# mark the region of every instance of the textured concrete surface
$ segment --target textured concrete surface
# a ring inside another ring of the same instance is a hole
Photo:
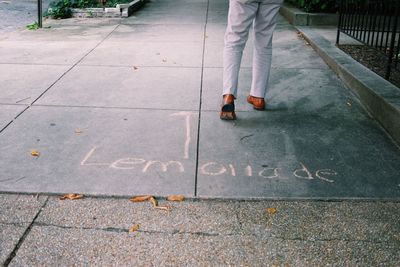
[[[35,222],[9,266],[38,265],[83,265],[87,264],[106,265],[123,265],[127,264],[167,266],[174,265],[192,265],[196,266],[213,265],[257,266],[288,265],[346,265],[359,266],[372,265],[395,266],[400,262],[398,250],[400,244],[399,211],[399,203],[383,202],[305,202],[247,201],[193,201],[189,200],[179,203],[160,201],[161,205],[171,205],[173,209],[169,213],[153,209],[149,203],[133,203],[125,199],[100,199],[86,198],[75,201],[62,201],[55,197],[51,198]],[[128,229],[135,224],[140,224],[139,231],[128,234]],[[268,208],[276,208],[276,214],[267,213]]]
[[[128,19],[72,19],[57,21],[46,21],[47,28],[36,31],[19,31],[8,35],[0,43],[1,78],[6,85],[0,96],[1,104],[33,104],[0,134],[0,167],[6,181],[0,184],[0,191],[61,193],[78,192],[89,194],[113,195],[150,194],[163,196],[177,193],[189,196],[243,198],[383,198],[398,199],[400,192],[399,170],[400,151],[347,90],[335,74],[287,21],[279,17],[274,39],[273,67],[268,91],[266,96],[268,105],[265,112],[255,112],[245,99],[249,91],[251,76],[252,37],[250,37],[243,60],[237,102],[238,122],[223,122],[218,118],[222,80],[222,52],[228,2],[224,0],[154,1]],[[3,127],[16,116],[8,106],[3,120]],[[41,152],[40,157],[34,157],[29,153],[33,148]]]
[[[25,28],[25,26],[38,20],[37,9],[37,0],[2,0],[0,3],[0,34],[7,33],[17,30]],[[43,5],[42,6],[45,11],[51,1],[49,0],[42,0]]]
[[[169,194],[178,194],[193,195],[195,186],[196,151],[197,113],[166,110],[150,110],[91,108],[92,109],[65,107],[34,107],[14,122],[13,128],[22,134],[16,135],[12,128],[8,128],[3,131],[0,143],[2,149],[0,153],[2,159],[0,163],[3,177],[25,177],[24,181],[6,181],[1,184],[1,190],[10,191],[43,192],[54,192],[61,193],[76,192],[113,195],[146,194],[164,195]],[[29,153],[33,148],[41,153],[39,157],[34,157]]]
[[[24,195],[8,195],[0,194],[0,263],[3,264],[7,259],[15,248],[19,241],[23,236],[26,230],[40,210],[48,198],[44,196]],[[0,184],[6,181],[0,180]]]
[[[7,126],[14,118],[26,108],[26,106],[22,105],[0,105],[0,129],[3,129],[3,127]]]
[[[400,143],[400,92],[399,88],[379,76],[375,73],[356,61],[332,44],[332,34],[329,34],[325,31],[315,31],[311,28],[307,27],[297,27],[318,53],[336,73],[343,81],[349,89],[355,93],[366,108],[374,117],[386,130],[399,145]]]
[[[399,149],[347,90],[334,73],[283,18],[279,17],[274,42],[275,49],[270,89],[267,94],[268,105],[266,112],[255,112],[245,101],[250,82],[251,37],[246,49],[237,102],[238,118],[237,122],[221,122],[218,117],[221,86],[221,58],[228,0],[153,0],[129,19],[73,19],[45,22],[51,27],[36,31],[19,31],[3,35],[0,42],[0,61],[2,88],[0,92],[0,122],[5,127],[0,133],[0,204],[0,263],[12,266],[96,265],[105,266],[173,266],[180,265],[203,266],[314,266],[327,265],[350,266],[400,266]],[[131,195],[157,194],[160,204],[172,207],[170,212],[154,209],[150,203],[132,203],[128,199]],[[167,202],[161,196],[183,194],[191,199],[178,203]],[[59,200],[59,193],[85,193],[82,200]],[[128,229],[135,224],[141,225],[136,233],[128,233]],[[372,198],[370,202],[353,202],[353,198]],[[41,152],[39,157],[31,156],[32,148]],[[253,201],[243,201],[236,198],[260,198]],[[300,198],[304,201],[287,201],[288,198]],[[328,199],[332,202],[317,201],[313,198]],[[108,196],[92,198],[88,194]],[[28,106],[18,118],[13,118]],[[36,195],[36,191],[50,194]],[[389,197],[392,202],[381,202]]]

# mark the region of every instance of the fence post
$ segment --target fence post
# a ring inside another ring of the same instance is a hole
[[[42,0],[38,0],[38,24],[39,28],[42,28],[42,13],[43,15],[42,10]]]
[[[339,45],[340,34],[342,21],[343,5],[343,0],[339,0],[339,13],[338,26],[337,33],[336,44]]]
[[[393,27],[391,39],[389,51],[389,56],[385,75],[385,79],[387,79],[388,80],[390,76],[391,68],[393,58],[394,50],[394,46],[396,37],[398,18],[398,5],[396,2],[396,5],[394,15],[395,16],[394,21],[394,25]]]

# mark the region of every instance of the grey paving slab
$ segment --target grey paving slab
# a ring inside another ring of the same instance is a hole
[[[269,84],[269,88],[266,93],[267,109],[270,111],[290,111],[300,110],[303,112],[315,112],[322,111],[334,113],[341,113],[347,111],[349,108],[347,101],[351,98],[336,75],[330,70],[320,69],[290,69],[272,68]],[[205,68],[203,81],[202,106],[202,110],[219,110],[221,101],[222,89],[222,68]],[[236,110],[241,111],[253,111],[252,106],[247,103],[246,99],[250,92],[251,82],[251,69],[242,69],[239,74],[239,83],[237,99],[235,103]]]
[[[29,224],[13,225],[4,224],[0,223],[0,263],[3,265],[9,256],[12,252],[25,231]]]
[[[60,77],[68,70],[68,66],[29,65],[15,64],[0,64],[0,79],[2,82],[2,86],[0,94],[0,104],[30,104],[34,101]]]
[[[298,35],[294,30],[286,31],[282,34],[278,34],[278,30],[276,33],[275,43],[273,43],[273,51],[272,62],[273,66],[283,68],[328,68],[321,58],[320,58],[310,46],[305,45],[303,41],[299,39],[295,41],[286,42],[287,36],[292,34],[293,38]],[[222,67],[222,62],[223,42],[218,42],[210,41],[211,39],[207,37],[205,46],[204,65],[206,67]],[[241,67],[248,68],[252,67],[253,42],[250,38],[243,52]],[[286,38],[281,41],[280,42],[279,37]]]
[[[48,197],[40,196],[23,195],[5,194],[0,194],[0,200],[1,204],[0,211],[0,223],[7,224],[30,224]],[[0,184],[7,183],[15,183],[23,180],[25,177],[18,177],[10,180],[2,179],[0,180]]]
[[[47,107],[32,107],[15,121],[12,130],[8,128],[0,135],[2,178],[26,177],[23,181],[1,183],[0,191],[42,192],[65,193],[71,192],[116,195],[147,194],[161,195],[178,194],[193,195],[196,153],[197,113],[190,112],[146,110],[102,109]],[[30,152],[32,149],[40,151],[40,157],[33,157]]]
[[[14,63],[37,64],[50,64],[73,65],[98,44],[98,41],[71,41],[67,42],[61,41],[38,41],[34,42],[26,41],[13,41],[8,39],[6,40],[0,41],[0,63]]]
[[[23,111],[26,107],[25,105],[0,105],[0,129],[1,129],[11,122],[17,115]]]
[[[394,245],[399,244],[400,225],[398,225],[400,204],[388,202],[334,202],[302,201],[298,202],[272,201],[248,201],[246,202],[241,202],[237,208],[237,216],[240,223],[243,234],[262,236],[294,240],[314,241],[321,240],[350,240],[368,243],[390,243]],[[277,212],[272,215],[268,214],[267,208],[275,208]]]
[[[210,265],[217,266],[233,265],[238,266],[309,265],[332,264],[357,266],[382,264],[397,265],[399,261],[398,250],[392,243],[368,243],[353,241],[340,241],[332,240],[311,242],[300,240],[262,239],[252,236],[231,235],[227,236],[219,236],[196,234],[170,234],[146,232],[138,232],[131,234],[124,232],[118,232],[90,229],[66,229],[49,226],[45,227],[35,226],[17,253],[10,266],[38,265],[44,266],[53,265],[131,265],[168,266],[175,265],[206,266]]]
[[[190,1],[186,0],[172,1],[168,1],[156,0],[149,3],[146,3],[146,5],[126,20],[124,20],[124,24],[199,24],[203,24],[206,22],[207,6],[207,1],[203,0]]]
[[[38,224],[49,225],[56,225],[62,227],[105,228],[129,229],[135,223],[139,223],[142,231],[155,232],[160,231],[172,234],[172,233],[203,232],[216,235],[221,234],[234,234],[240,232],[240,223],[237,217],[238,202],[231,201],[225,202],[196,201],[172,202],[159,199],[159,205],[166,205],[172,207],[170,212],[161,211],[153,208],[149,202],[141,203],[133,203],[127,199],[101,199],[85,198],[79,201],[62,201],[54,197],[49,201],[36,221]]]
[[[303,198],[333,199],[338,198],[389,198],[398,199],[400,195],[400,171],[399,167],[400,151],[378,126],[358,108],[343,110],[341,114],[330,110],[343,108],[333,104],[314,110],[304,110],[302,106],[288,110],[271,109],[265,112],[237,112],[238,119],[235,123],[220,121],[217,112],[203,112],[201,118],[198,179],[198,195],[202,197],[214,196],[225,197]],[[305,97],[300,100],[313,104]],[[214,130],[218,125],[218,131]]]
[[[185,43],[196,42],[203,43],[204,35],[204,25],[200,24],[175,24],[171,25],[165,24],[153,24],[131,25],[122,24],[109,36],[108,40],[114,42],[124,42],[128,47],[131,43],[140,42],[138,43],[149,42],[158,42],[156,43],[175,42]]]
[[[187,110],[198,110],[199,102],[201,79],[201,74],[200,69],[195,68],[139,67],[109,67],[87,66],[78,66],[71,71],[37,102],[38,104],[55,105],[117,107]],[[93,77],[88,80],[87,77]]]
[[[202,61],[203,44],[195,42],[188,43],[174,42],[168,42],[163,44],[151,42],[129,42],[115,41],[115,42],[106,40],[100,45],[82,61],[82,64],[87,65],[104,65],[127,66],[158,66],[163,67],[167,66],[172,67],[201,67]],[[119,51],[118,53],[114,53],[111,51]]]
[[[53,20],[49,19],[44,21],[44,27],[37,30],[30,30],[26,29],[7,36],[6,41],[31,42],[52,42],[63,41],[61,42],[69,41],[73,42],[80,41],[87,41],[91,42],[96,41],[100,41],[107,37],[117,26],[119,21],[115,20],[110,20],[104,19],[104,21],[96,21],[96,24],[90,23],[86,20],[74,20],[72,25],[67,18],[67,21]]]

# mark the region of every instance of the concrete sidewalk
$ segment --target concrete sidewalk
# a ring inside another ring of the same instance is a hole
[[[251,38],[244,54],[237,105],[238,120],[234,122],[220,121],[218,114],[222,81],[222,49],[228,4],[227,0],[153,0],[129,19],[74,19],[45,22],[51,28],[10,33],[0,41],[0,78],[2,86],[0,93],[0,188],[2,200],[0,223],[1,260],[12,265],[241,265],[365,265],[369,263],[391,266],[399,264],[399,242],[400,150],[346,88],[341,81],[287,21],[280,17],[274,39],[273,69],[267,99],[269,108],[264,112],[253,111],[246,102],[251,74]],[[161,198],[173,194],[184,194],[190,200],[173,205],[171,213],[150,209],[149,203],[132,204],[126,198],[149,193]],[[93,196],[75,201],[60,201],[55,195],[73,192]],[[135,223],[142,225],[139,232],[129,235],[126,230]],[[278,207],[277,214],[267,214],[268,207]],[[32,150],[38,151],[41,155],[32,157]]]

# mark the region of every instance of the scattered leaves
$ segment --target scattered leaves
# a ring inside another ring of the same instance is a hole
[[[153,206],[153,207],[157,207],[158,206],[158,202],[157,201],[154,197],[150,197],[149,201],[150,201]]]
[[[153,208],[166,211],[170,212],[168,211],[171,211],[171,207],[169,206],[157,206]]]
[[[139,202],[148,201],[152,204],[153,208],[162,210],[167,211],[171,211],[171,207],[167,206],[158,206],[158,201],[153,196],[149,195],[145,195],[143,196],[139,196],[131,198],[130,201],[135,202]]]
[[[129,228],[128,232],[131,233],[135,232],[136,231],[140,228],[140,225],[138,224],[133,225],[131,228]]]
[[[59,200],[63,200],[67,199],[71,200],[82,199],[83,197],[83,195],[81,194],[77,194],[71,193],[73,194],[67,194],[59,198],[61,199]]]
[[[271,208],[267,208],[267,213],[271,215],[276,213],[277,211],[277,209],[273,207]]]
[[[167,197],[167,200],[170,201],[182,201],[186,198],[182,195],[171,195]]]
[[[36,150],[31,150],[30,152],[32,156],[37,157],[41,156],[40,155],[40,152]]]
[[[143,196],[137,196],[130,199],[130,201],[135,202],[141,202],[149,200],[149,199],[153,197],[149,195],[145,195]]]
[[[81,134],[83,132],[80,128],[76,128],[75,131],[76,134]]]

